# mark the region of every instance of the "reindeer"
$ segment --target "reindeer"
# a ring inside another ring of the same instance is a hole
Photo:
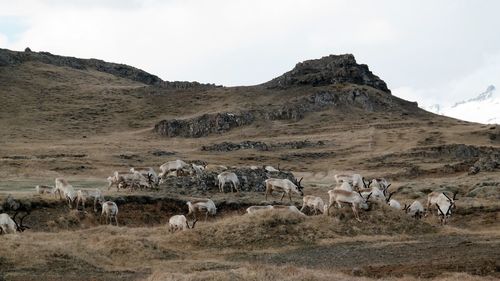
[[[65,197],[67,201],[69,209],[71,209],[73,208],[73,204],[75,204],[78,196],[78,193],[74,190],[70,190],[65,193]]]
[[[387,198],[386,199],[386,203],[392,208],[399,210],[401,210],[401,205],[397,200],[391,199],[392,195],[396,192],[391,192]]]
[[[43,185],[36,185],[35,189],[36,193],[41,195],[42,194],[52,194],[54,191],[55,187],[51,186]]]
[[[196,217],[196,213],[200,213],[203,212],[205,213],[205,222],[207,219],[209,214],[213,216],[215,216],[217,209],[214,203],[211,199],[199,199],[197,200],[192,201],[194,202],[189,201],[186,203],[188,206],[188,215],[192,214],[195,219],[197,219]]]
[[[290,212],[298,214],[302,216],[306,216],[305,214],[301,212],[298,208],[292,205],[288,206],[289,205],[273,205],[272,208],[274,210],[283,210],[290,211]]]
[[[135,167],[137,168],[132,168],[131,167],[130,172],[134,174],[136,172],[140,173],[144,178],[146,178],[148,183],[150,187],[156,186],[159,184],[159,180],[158,176],[152,167]]]
[[[104,203],[104,198],[102,194],[100,189],[96,188],[96,189],[92,191],[86,190],[78,190],[77,192],[76,205],[76,209],[78,209],[79,205],[82,204],[82,207],[84,211],[85,209],[85,203],[89,198],[93,198],[94,200],[94,205],[93,203],[94,208],[94,212],[97,212],[97,204],[102,204],[103,201]]]
[[[353,188],[350,182],[348,181],[342,181],[340,185],[340,186],[335,187],[334,189],[336,190],[340,190],[353,191]]]
[[[448,218],[451,217],[452,212],[456,207],[455,203],[457,192],[453,192],[453,197],[451,198],[443,192],[432,192],[428,195],[427,204],[427,211],[425,214],[426,217],[432,205],[436,206],[438,212],[438,216],[440,217],[441,224],[446,224]]]
[[[320,197],[309,195],[303,197],[303,205],[300,211],[303,212],[306,207],[307,207],[313,210],[314,214],[317,215],[318,211],[322,213],[324,212],[324,203],[321,197]]]
[[[301,185],[302,177],[298,182],[295,178],[294,183],[288,179],[281,179],[271,178],[266,180],[265,181],[266,190],[265,193],[265,199],[267,200],[268,193],[272,195],[273,191],[281,192],[283,193],[281,197],[280,201],[282,201],[285,195],[288,195],[291,203],[291,191],[303,197],[303,188]]]
[[[16,212],[12,218],[6,213],[4,213],[0,214],[0,234],[10,234],[8,233],[14,234],[18,232],[22,232],[26,229],[27,229],[31,228],[22,224],[24,219],[28,214],[26,214],[22,217],[21,218],[19,224],[16,222],[15,217],[17,216],[18,212]]]
[[[205,166],[201,165],[198,165],[194,163],[191,164],[193,170],[195,174],[199,176],[200,175],[202,175],[204,170],[205,170]]]
[[[271,205],[268,205],[264,206],[251,206],[246,209],[246,212],[249,214],[254,214],[261,211],[273,209],[273,206]]]
[[[118,213],[118,208],[115,202],[109,201],[107,201],[102,204],[102,210],[100,218],[102,224],[102,218],[104,215],[105,219],[105,223],[108,224],[108,220],[109,220],[109,224],[112,224],[113,217],[114,219],[117,227],[118,225],[117,217]]]
[[[414,201],[413,201],[411,205],[407,206],[405,203],[405,205],[403,208],[403,209],[406,213],[412,217],[419,219],[421,219],[423,214],[424,214],[424,208],[420,201],[416,200]]]
[[[178,230],[194,229],[195,225],[197,221],[196,219],[193,221],[191,226],[189,226],[188,222],[185,216],[183,215],[173,215],[169,220],[169,230],[170,232],[174,232]]]
[[[160,166],[160,171],[159,175],[160,181],[161,184],[164,180],[164,179],[169,172],[174,171],[177,173],[177,176],[180,176],[180,173],[182,173],[183,169],[188,168],[191,166],[185,162],[181,160],[177,159],[178,160],[170,161],[165,163]]]
[[[335,202],[340,209],[343,203],[350,204],[356,219],[361,222],[360,217],[359,219],[358,209],[369,209],[368,203],[371,195],[370,193],[365,199],[360,192],[341,190],[335,189],[328,191],[329,197],[329,205],[324,207],[324,213],[329,214],[329,209],[333,206]]]
[[[359,174],[335,174],[334,177],[338,185],[339,184],[343,183],[341,184],[347,183],[351,185],[352,185],[351,192],[354,188],[354,190],[358,190],[364,188],[365,186],[364,178]]]
[[[239,192],[239,180],[237,176],[234,172],[226,172],[228,171],[220,173],[217,177],[219,186],[219,191],[223,193],[224,191],[224,186],[226,182],[231,182],[233,187],[236,192]],[[231,192],[233,192],[233,190],[231,187]]]
[[[273,166],[267,165],[263,165],[263,170],[264,168],[267,172],[272,173],[279,173],[281,171],[278,163],[278,169],[274,168]]]
[[[58,196],[55,194],[59,194],[60,199],[63,199],[63,195],[65,199],[68,199],[67,196],[68,193],[72,191],[74,192],[74,189],[72,185],[67,182],[64,178],[57,178],[56,177],[55,182],[54,196]],[[76,195],[75,193],[75,197],[76,199]]]

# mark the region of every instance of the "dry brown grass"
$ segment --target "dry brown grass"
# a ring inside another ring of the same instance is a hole
[[[336,271],[315,270],[300,268],[292,266],[274,266],[243,264],[236,269],[220,270],[211,270],[199,272],[187,273],[177,273],[167,272],[160,270],[155,272],[144,281],[167,281],[171,280],[182,281],[226,281],[238,280],[253,281],[273,281],[277,280],[296,281],[314,280],[321,281],[339,280],[346,281],[366,281],[375,279],[364,277],[356,277]],[[450,274],[444,274],[438,277],[425,280],[444,281],[454,281],[458,280],[469,281],[492,281],[497,279],[491,277],[484,277],[474,276],[463,273],[454,273]],[[409,276],[404,277],[387,277],[382,279],[389,281],[416,281],[422,279]]]

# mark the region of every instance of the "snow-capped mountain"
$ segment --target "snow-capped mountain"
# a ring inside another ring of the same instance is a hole
[[[496,89],[494,85],[489,85],[486,90],[475,97],[470,99],[457,102],[453,105],[448,107],[437,104],[424,108],[429,111],[439,114],[463,120],[487,124],[500,124],[500,97],[496,93]]]

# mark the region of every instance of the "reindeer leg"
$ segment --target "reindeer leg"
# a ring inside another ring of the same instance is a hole
[[[286,193],[286,192],[283,191],[282,197],[281,197],[280,201],[282,201]]]
[[[353,203],[352,205],[352,209],[354,214],[357,221],[362,222],[359,217],[359,215],[357,209]]]
[[[291,196],[291,192],[288,193],[290,202],[292,202]]]

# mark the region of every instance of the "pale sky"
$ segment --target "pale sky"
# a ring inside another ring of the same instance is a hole
[[[220,84],[228,86],[258,84],[269,80],[293,68],[297,62],[333,54],[353,53],[359,63],[368,64],[371,70],[385,81],[394,94],[421,104],[450,103],[475,96],[491,85],[500,86],[500,1],[461,1],[457,0],[443,1],[312,1],[272,0],[260,1],[216,0],[212,1],[178,0],[139,0],[84,1],[54,0],[26,1],[0,0],[0,48],[23,50],[28,46],[34,51],[47,51],[55,54],[87,58],[96,58],[135,66],[170,81],[178,80]]]

